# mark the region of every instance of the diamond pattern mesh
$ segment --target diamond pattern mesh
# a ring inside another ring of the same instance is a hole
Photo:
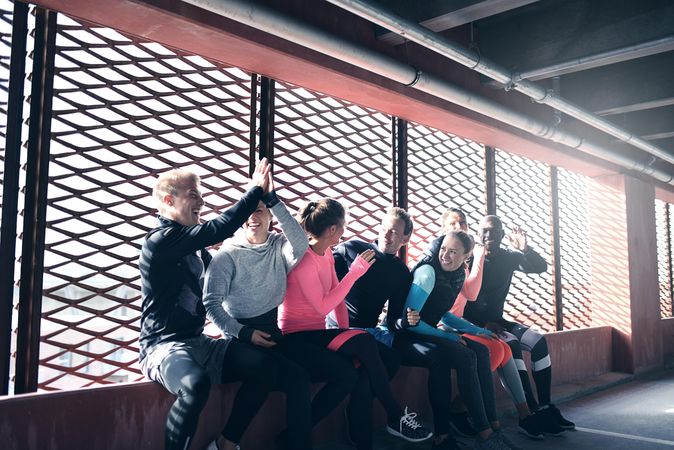
[[[672,296],[671,275],[670,271],[671,265],[671,244],[672,228],[671,223],[672,205],[656,199],[655,205],[656,217],[657,243],[659,289],[661,309],[661,317],[665,318],[674,316],[672,306]]]
[[[587,217],[589,216],[587,186],[587,178],[563,169],[558,169],[559,224],[563,314],[563,323],[564,329],[571,329],[592,326],[591,295],[590,240]]]
[[[181,54],[153,43],[138,41],[111,30],[77,22],[59,14],[53,110],[49,195],[47,221],[42,329],[40,356],[39,389],[49,390],[140,379],[137,361],[137,344],[140,310],[139,277],[137,262],[142,236],[156,222],[149,196],[156,174],[175,167],[189,168],[201,176],[207,218],[240,198],[247,177],[249,144],[250,76],[238,70],[220,67],[199,57]]]
[[[497,214],[502,220],[504,228],[507,234],[511,226],[518,225],[526,231],[529,245],[548,261],[548,270],[540,275],[515,272],[504,310],[505,314],[515,321],[530,325],[535,325],[544,332],[555,331],[554,295],[553,297],[551,266],[551,231],[549,169],[547,165],[500,151],[495,152],[497,207]]]
[[[206,220],[239,199],[247,179],[251,99],[249,74],[90,24],[77,22],[61,14],[59,18],[53,111],[40,354],[39,390],[51,390],[141,379],[136,360],[140,305],[137,259],[143,234],[155,224],[149,196],[156,174],[174,167],[186,167],[202,176]],[[349,210],[350,222],[345,237],[375,238],[382,211],[392,203],[391,116],[279,81],[276,85],[275,110],[275,178],[280,195],[294,210],[306,201],[328,196],[342,201]],[[408,124],[409,206],[415,220],[415,232],[409,247],[409,263],[415,261],[440,228],[440,216],[447,207],[456,206],[466,211],[472,233],[486,210],[484,149],[481,145],[422,125]],[[559,182],[561,261],[565,329],[591,326],[589,249],[586,178],[560,169]],[[496,150],[497,208],[505,226],[517,224],[527,230],[530,244],[551,263],[549,168],[543,164]],[[515,275],[506,308],[508,317],[548,331],[555,330],[552,270],[540,275]],[[0,145],[5,142],[12,3],[0,0]],[[668,238],[670,234],[664,211],[672,206],[657,202],[659,278],[663,317],[672,317]],[[4,162],[4,144],[0,148],[0,162]],[[218,334],[213,326],[207,332]]]
[[[415,226],[414,234],[408,247],[410,262],[416,261],[433,238],[440,234],[442,213],[449,207],[459,207],[466,213],[469,227],[474,234],[477,230],[477,225],[486,211],[486,188],[484,164],[484,148],[480,145],[438,130],[416,124],[410,124],[408,128],[408,185],[410,212],[414,216]]]
[[[275,104],[275,177],[279,194],[294,212],[306,202],[328,197],[336,198],[347,208],[349,217],[348,226],[343,239],[355,236],[365,240],[374,240],[377,235],[377,227],[386,208],[392,204],[391,145],[391,117],[384,114],[298,87],[277,82]]]

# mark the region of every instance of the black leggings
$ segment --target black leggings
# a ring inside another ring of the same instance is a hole
[[[374,393],[370,382],[370,378],[364,368],[360,368],[358,380],[351,392],[350,400],[346,410],[350,436],[358,450],[369,450],[373,448],[373,407]],[[389,381],[396,374],[400,366],[400,357],[397,351],[382,344],[377,342],[380,357],[385,367]]]
[[[449,434],[449,419],[451,399],[451,368],[456,370],[458,388],[476,428],[480,431],[490,428],[490,422],[497,421],[493,381],[489,363],[489,353],[487,347],[475,342],[467,342],[468,346],[447,340],[430,336],[420,336],[409,333],[398,333],[394,341],[394,347],[400,352],[403,365],[429,368],[428,388],[429,398],[434,417],[435,435]]]
[[[167,389],[177,397],[168,414],[165,429],[165,450],[184,450],[188,449],[197,427],[199,416],[208,399],[211,383],[209,376],[202,366],[196,363],[187,351],[181,350],[169,354],[162,362],[160,369]]]
[[[287,407],[288,427],[293,444],[293,448],[310,449],[310,389],[308,377],[304,371],[293,363],[278,355],[253,345],[234,340],[229,343],[224,359],[222,383],[243,381],[235,397],[230,416],[222,434],[229,441],[238,443],[246,429],[266,399],[270,391],[279,388],[287,394]],[[189,448],[198,424],[199,416],[208,399],[211,383],[209,376],[202,366],[196,363],[187,351],[176,351],[166,357],[161,365],[161,371],[168,390],[178,397],[170,409],[167,419],[165,433],[165,449],[185,450]]]
[[[349,358],[318,345],[298,340],[289,341],[282,340],[273,349],[304,368],[308,373],[312,382],[324,382],[323,387],[314,395],[311,405],[311,418],[312,426],[318,423],[337,407],[352,390],[358,379],[358,372]]]
[[[336,350],[340,354],[345,355],[359,361],[368,376],[372,389],[386,411],[389,420],[401,418],[403,412],[393,395],[391,391],[386,370],[380,358],[376,340],[367,331],[352,336]],[[346,330],[335,329],[294,332],[283,336],[290,342],[296,339],[318,345],[326,345]]]
[[[263,404],[269,390],[280,390],[286,394],[286,419],[288,436],[292,449],[311,449],[311,398],[309,377],[305,370],[273,348],[265,348],[235,340],[229,344],[225,357],[222,383],[243,380],[243,382],[233,402],[232,413],[222,433],[225,438],[232,442],[238,443],[247,427]]]

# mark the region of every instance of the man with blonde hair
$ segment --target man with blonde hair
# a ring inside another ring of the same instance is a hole
[[[203,334],[206,312],[201,298],[205,269],[212,259],[206,248],[231,236],[257,207],[264,194],[268,192],[271,176],[268,162],[264,158],[256,168],[247,191],[238,202],[214,219],[201,223],[200,216],[203,205],[199,177],[190,171],[178,169],[160,175],[153,192],[159,214],[157,226],[148,232],[143,242],[139,263],[141,275],[142,307],[139,344],[140,350],[139,358],[142,371],[148,378],[161,384],[177,397],[168,414],[165,430],[165,449],[189,449],[197,427],[200,414],[208,399],[211,384],[233,381],[243,381],[234,401],[231,415],[222,433],[228,449],[235,449],[244,431],[276,383],[274,374],[277,368],[272,358],[258,352],[251,344],[207,337]],[[260,366],[264,368],[266,373],[259,373]]]

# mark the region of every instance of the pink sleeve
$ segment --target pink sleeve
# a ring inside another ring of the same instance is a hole
[[[339,328],[344,329],[349,328],[350,324],[349,323],[349,319],[348,310],[345,302],[341,302],[334,310],[336,320]]]
[[[345,297],[357,279],[361,277],[370,267],[359,255],[353,262],[349,271],[342,280],[335,284],[336,276],[334,268],[334,261],[331,266],[333,280],[332,287],[327,293],[323,291],[320,281],[320,276],[314,265],[308,265],[298,273],[296,272],[299,289],[310,305],[321,315],[326,316],[341,303],[343,303]],[[339,310],[336,311],[338,323],[340,322]],[[348,325],[348,314],[345,321]],[[333,261],[331,254],[329,259]]]
[[[475,301],[481,289],[483,270],[485,254],[483,250],[479,251],[475,251],[475,255],[471,272],[466,277],[461,293],[465,296],[468,301]],[[484,249],[481,247],[476,247],[476,249]]]
[[[465,307],[467,299],[463,293],[464,292],[460,292],[457,297],[454,303],[449,312],[459,318],[463,317]]]

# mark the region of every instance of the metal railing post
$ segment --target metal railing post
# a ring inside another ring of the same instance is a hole
[[[37,7],[36,12],[35,46],[33,57],[33,75],[32,79],[27,163],[20,292],[19,297],[19,323],[17,341],[17,352],[15,393],[36,392],[38,380],[41,312],[46,220],[46,213],[50,142],[56,30],[57,26],[57,13]]]

